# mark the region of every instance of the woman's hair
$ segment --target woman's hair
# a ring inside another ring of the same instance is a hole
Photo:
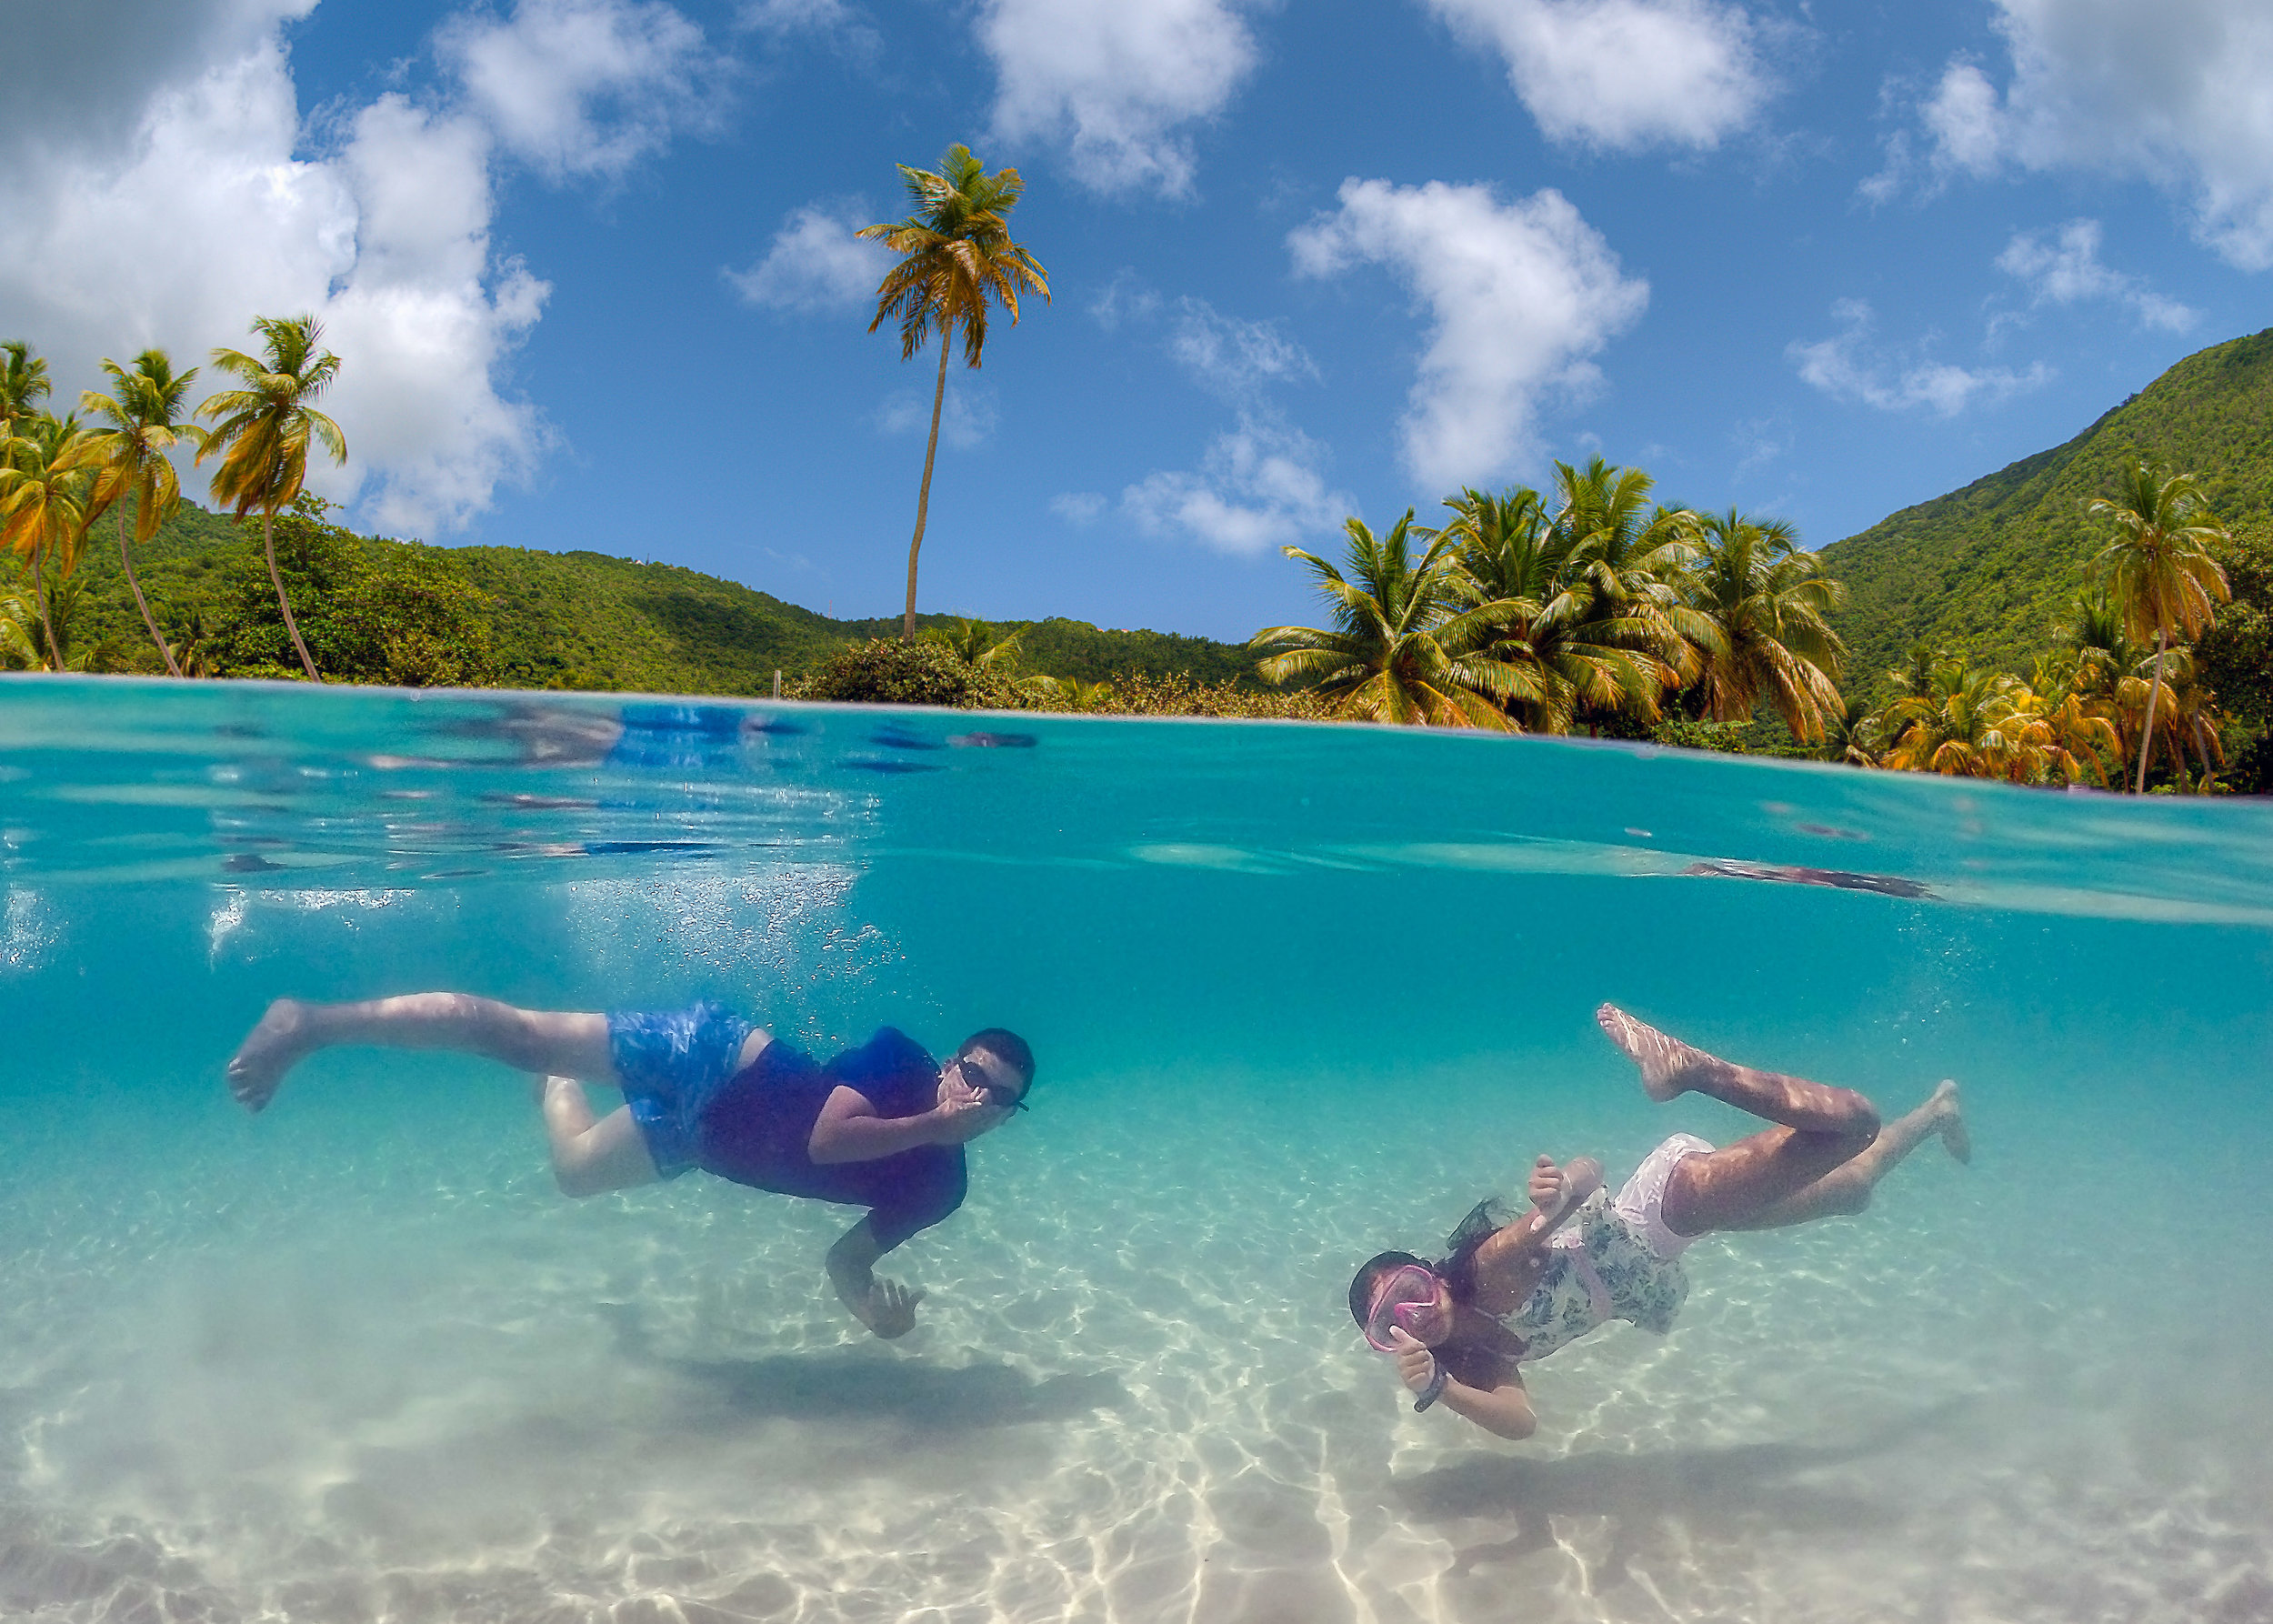
[[[1416,1266],[1435,1270],[1427,1260],[1403,1251],[1387,1251],[1376,1256],[1362,1265],[1352,1280],[1349,1291],[1349,1308],[1354,1319],[1362,1330],[1367,1323],[1374,1297],[1383,1278],[1401,1268]]]
[[[1470,1302],[1475,1291],[1474,1261],[1476,1253],[1485,1240],[1515,1219],[1516,1215],[1499,1197],[1489,1197],[1474,1207],[1447,1239],[1447,1258],[1433,1269],[1445,1281],[1455,1302]]]

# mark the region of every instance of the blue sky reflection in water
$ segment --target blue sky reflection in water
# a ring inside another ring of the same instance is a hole
[[[87,1620],[163,1591],[215,1619],[618,1618],[865,1619],[2253,1619],[2273,1600],[2273,1266],[2266,1259],[2273,820],[2261,806],[2123,802],[1570,744],[1318,728],[723,707],[681,717],[608,701],[11,683],[0,793],[7,888],[0,975],[12,1148],[1,1189],[0,1612]],[[864,1340],[829,1298],[818,1259],[842,1217],[703,1178],[575,1204],[553,1192],[523,1082],[476,1062],[340,1050],[311,1062],[257,1120],[227,1102],[220,1064],[270,996],[362,996],[438,985],[566,1007],[727,998],[816,1048],[894,1022],[935,1048],[994,1021],[1027,1032],[1043,1062],[1034,1111],[975,1147],[972,1200],[892,1261],[931,1293],[905,1343]],[[1894,1112],[1957,1077],[1974,1126],[1973,1167],[1921,1149],[1858,1218],[1697,1247],[1691,1302],[1668,1339],[1614,1328],[1532,1369],[1544,1430],[1521,1447],[1408,1409],[1340,1308],[1350,1267],[1383,1245],[1425,1249],[1537,1151],[1602,1156],[1615,1178],[1677,1128],[1725,1141],[1744,1125],[1708,1102],[1650,1107],[1587,1016],[1604,997],[1733,1056],[1857,1086]]]

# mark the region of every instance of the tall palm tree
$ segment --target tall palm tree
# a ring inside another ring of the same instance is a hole
[[[899,165],[914,212],[899,223],[873,224],[858,232],[860,237],[878,239],[901,257],[880,284],[871,333],[889,318],[899,323],[904,361],[916,355],[926,336],[936,331],[940,338],[940,362],[909,561],[902,641],[914,642],[918,557],[926,523],[951,342],[959,326],[967,366],[981,366],[990,306],[1000,305],[1017,324],[1021,292],[1050,297],[1045,268],[1008,234],[1006,216],[1022,196],[1023,182],[1015,167],[989,175],[966,145],[949,146],[937,174]]]
[[[62,669],[55,652],[59,647],[46,580],[49,564],[57,565],[60,578],[67,578],[76,565],[92,510],[93,475],[68,462],[79,429],[75,416],[59,419],[42,412],[16,424],[17,432],[5,443],[5,475],[0,475],[0,544],[27,558],[50,668]]]
[[[1471,607],[1497,605],[1503,614],[1485,653],[1519,676],[1511,702],[1523,727],[1535,732],[1568,733],[1577,709],[1655,715],[1663,667],[1647,654],[1592,640],[1595,592],[1573,569],[1569,535],[1550,523],[1537,492],[1518,486],[1497,496],[1469,488],[1446,502],[1456,516],[1441,533],[1453,540],[1466,602]]]
[[[1346,519],[1349,576],[1324,559],[1291,546],[1284,553],[1308,565],[1334,612],[1334,630],[1285,626],[1259,631],[1249,647],[1282,650],[1259,663],[1259,673],[1275,684],[1300,677],[1317,678],[1321,695],[1337,701],[1343,715],[1375,721],[1516,730],[1504,702],[1540,697],[1526,691],[1529,677],[1483,654],[1507,611],[1497,602],[1470,606],[1453,554],[1457,538],[1440,532],[1417,560],[1410,554],[1413,513],[1409,508],[1387,534],[1377,537],[1359,518]]]
[[[1696,562],[1681,579],[1688,606],[1711,620],[1714,636],[1699,641],[1707,702],[1714,721],[1747,721],[1764,698],[1777,710],[1796,739],[1811,743],[1825,737],[1826,718],[1842,716],[1845,705],[1834,683],[1846,648],[1827,617],[1845,598],[1840,584],[1822,575],[1817,556],[1798,548],[1792,526],[1782,521],[1758,521],[1731,510],[1700,518],[1695,532]]]
[[[1886,712],[1886,729],[1895,739],[1882,758],[1883,765],[1899,769],[2029,782],[2057,766],[2067,771],[2073,764],[2049,751],[2050,731],[2034,710],[2031,697],[2011,676],[1988,667],[1974,667],[1961,658],[1938,662],[1928,691],[1897,699]]]
[[[223,347],[213,351],[214,366],[244,382],[245,387],[210,395],[197,408],[197,416],[220,418],[197,454],[198,464],[215,454],[223,457],[210,482],[216,503],[234,507],[239,519],[256,510],[260,513],[267,566],[289,635],[309,680],[320,680],[295,619],[275,558],[273,517],[300,495],[312,439],[341,465],[347,459],[346,443],[336,423],[311,405],[335,379],[341,362],[335,354],[316,348],[323,330],[313,314],[289,318],[255,317],[252,330],[265,341],[261,358]]]
[[[2168,475],[2160,464],[2143,458],[2126,470],[2118,497],[2094,499],[2087,512],[2115,520],[2120,534],[2097,558],[2131,631],[2142,641],[2152,636],[2157,649],[2134,791],[2143,794],[2166,651],[2174,629],[2191,638],[2211,621],[2215,604],[2229,596],[2226,575],[2208,548],[2212,542],[2228,539],[2225,528],[2208,509],[2193,475]]]
[[[194,424],[181,420],[186,390],[197,368],[175,376],[166,352],[152,347],[136,356],[130,371],[106,357],[101,366],[115,381],[110,394],[89,390],[81,395],[81,410],[106,419],[111,426],[84,432],[66,457],[72,466],[95,469],[91,515],[115,506],[121,564],[146,627],[171,676],[184,673],[152,615],[128,550],[125,497],[131,496],[135,509],[135,544],[146,545],[181,506],[179,481],[168,455],[179,445],[202,446],[206,434]]]

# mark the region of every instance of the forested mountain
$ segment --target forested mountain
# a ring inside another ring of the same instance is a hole
[[[853,642],[899,634],[899,617],[836,620],[735,582],[681,567],[579,551],[554,553],[494,546],[434,547],[360,537],[324,526],[341,548],[358,551],[375,577],[441,576],[478,595],[461,599],[484,633],[483,675],[502,686],[753,695],[768,693],[776,668],[792,677]],[[209,627],[225,626],[250,573],[254,608],[273,615],[259,555],[258,527],[186,505],[137,556],[136,567],[162,624],[178,628],[193,611]],[[998,636],[1026,625],[1023,663],[1027,669],[1093,682],[1126,672],[1159,677],[1184,672],[1203,682],[1255,683],[1254,657],[1239,646],[1143,630],[1107,630],[1066,618],[996,624]],[[75,579],[86,592],[75,642],[98,641],[127,662],[157,664],[120,571],[113,526],[107,517],[92,529]],[[321,616],[323,594],[294,586],[294,600],[304,619]],[[961,623],[952,616],[926,615],[918,626],[953,629]],[[279,540],[289,584],[295,573],[293,547]]]
[[[2190,355],[2062,446],[2035,455],[1955,492],[1894,514],[1868,530],[1822,549],[1826,570],[1848,586],[1848,603],[1837,622],[1852,650],[1845,686],[1850,694],[1877,700],[1885,697],[1884,675],[1916,643],[2019,671],[2052,641],[2051,628],[2091,582],[2090,563],[2110,535],[2105,523],[2087,519],[2086,503],[2114,491],[2120,466],[2142,454],[2163,457],[2176,472],[2196,472],[2214,510],[2235,530],[2262,530],[2273,514],[2273,328]]]

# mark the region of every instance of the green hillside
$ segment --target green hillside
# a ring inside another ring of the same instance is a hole
[[[2198,473],[2214,508],[2230,527],[2260,528],[2273,513],[2273,328],[2189,356],[2064,446],[2033,456],[1955,492],[1894,514],[1870,529],[1823,549],[1826,568],[1847,586],[1850,600],[1837,624],[1853,648],[1847,687],[1858,697],[1883,698],[1884,674],[1917,642],[2021,671],[2050,641],[2050,629],[2090,582],[2090,562],[2109,535],[2108,525],[2086,519],[2087,502],[2112,492],[2118,467],[2141,454],[2161,456],[2177,471]]]
[[[672,565],[643,563],[586,551],[554,553],[494,546],[428,547],[340,534],[381,572],[412,561],[436,566],[482,596],[496,681],[516,687],[756,695],[769,692],[776,668],[792,677],[852,642],[899,632],[899,617],[834,620],[740,584]],[[1132,672],[1158,677],[1182,672],[1204,682],[1255,683],[1254,657],[1239,646],[1158,632],[1106,630],[1075,620],[1054,618],[1034,623],[997,622],[1000,634],[1026,624],[1024,664],[1028,669],[1091,681]],[[136,557],[136,568],[162,625],[175,626],[193,608],[211,626],[227,621],[233,596],[259,556],[258,528],[187,505]],[[112,665],[156,669],[157,661],[118,566],[115,526],[105,518],[92,532],[76,576],[88,596],[72,643],[98,640]],[[955,617],[923,615],[920,627],[952,627]]]

